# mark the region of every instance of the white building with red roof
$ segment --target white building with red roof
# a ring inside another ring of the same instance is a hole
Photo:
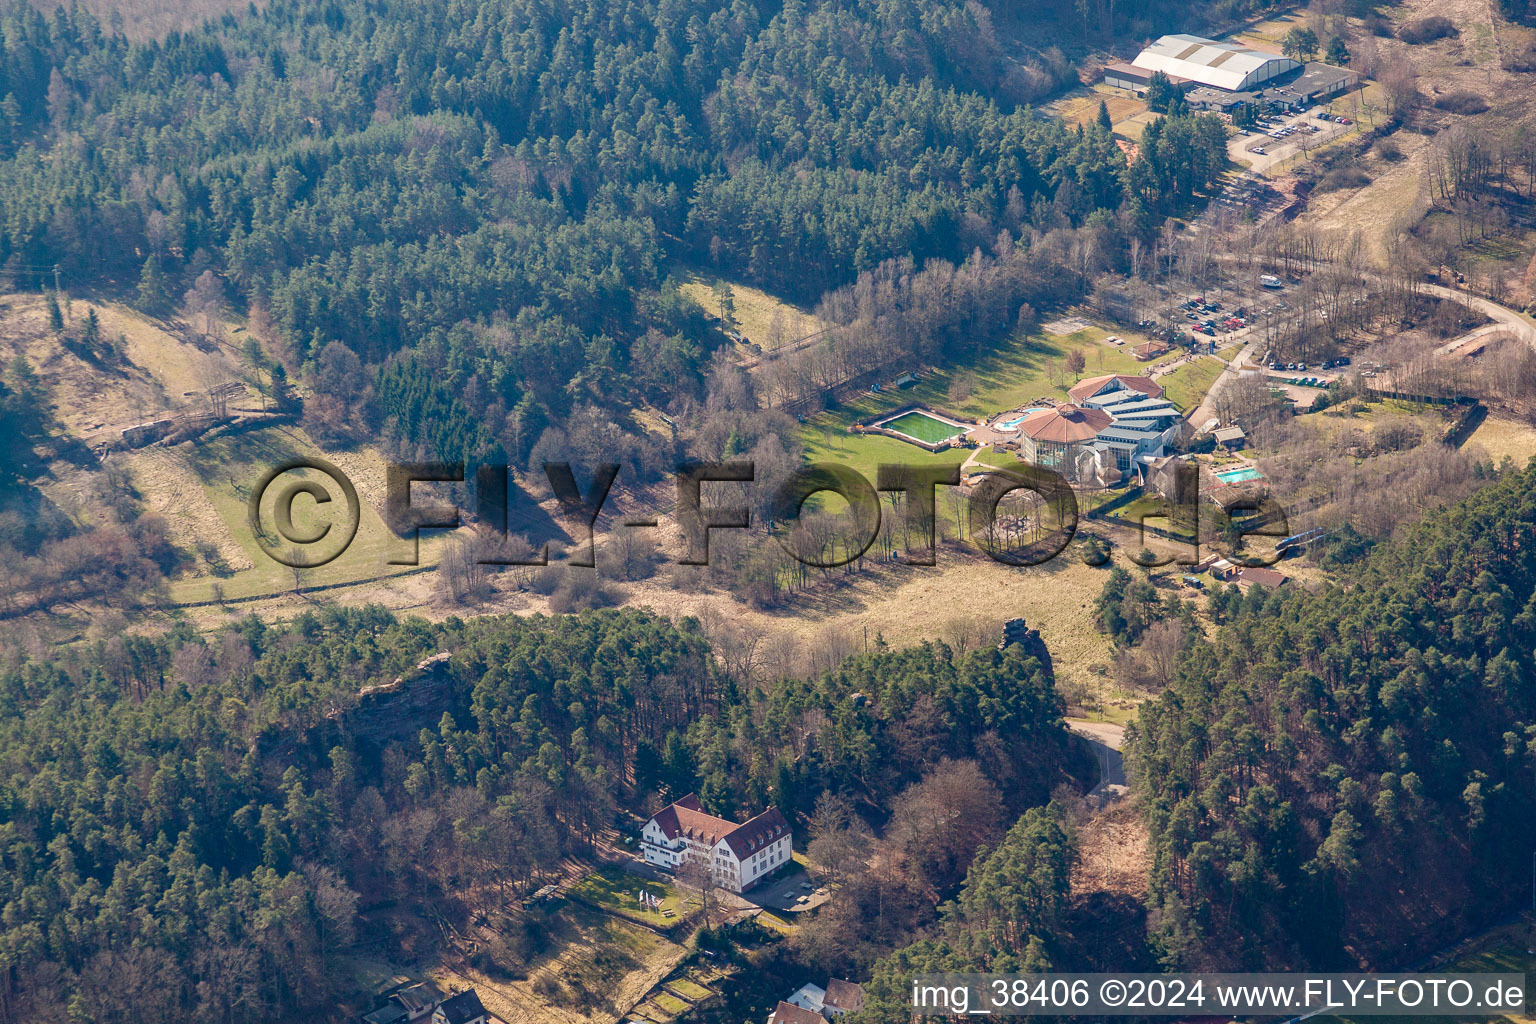
[[[717,885],[737,893],[744,892],[792,860],[791,828],[780,812],[772,808],[740,824],[704,812],[697,796],[691,793],[658,812],[641,830],[642,859],[654,866],[674,873],[690,862],[708,864]]]
[[[1136,475],[1137,465],[1161,457],[1178,435],[1182,420],[1177,408],[1163,396],[1163,387],[1147,376],[1111,374],[1084,379],[1069,389],[1072,404],[1032,409],[1019,418],[1004,422],[995,429],[1018,432],[1021,452],[1025,461],[1054,470],[1073,483],[1108,486]]]
[[[1165,389],[1148,376],[1119,374],[1107,374],[1083,379],[1071,387],[1068,392],[1073,402],[1082,405],[1091,405],[1093,398],[1124,390],[1135,391],[1149,398],[1162,398]]]

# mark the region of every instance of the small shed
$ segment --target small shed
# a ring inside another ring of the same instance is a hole
[[[1289,581],[1289,577],[1282,573],[1262,566],[1246,566],[1236,568],[1232,573],[1233,580],[1241,589],[1246,590],[1256,585],[1266,590],[1278,589]]]
[[[1246,436],[1241,427],[1234,425],[1217,429],[1213,433],[1216,442],[1229,450],[1238,450],[1245,446]]]

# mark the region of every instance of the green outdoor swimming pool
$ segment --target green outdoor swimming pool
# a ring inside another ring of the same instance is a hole
[[[920,411],[911,411],[894,419],[879,423],[881,427],[902,433],[929,444],[935,444],[964,433],[964,428],[941,420]]]

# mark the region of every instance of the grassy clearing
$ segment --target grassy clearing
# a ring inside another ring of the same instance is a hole
[[[1249,26],[1232,37],[1232,41],[1246,44],[1261,49],[1279,53],[1282,38],[1290,29],[1305,24],[1301,16],[1281,15],[1276,17],[1263,20]]]
[[[1145,110],[1143,110],[1115,124],[1114,129],[1115,134],[1133,142],[1139,142],[1146,128],[1153,122],[1162,118],[1163,114]]]
[[[276,427],[137,455],[130,464],[143,468],[145,459],[175,458],[198,483],[217,521],[199,524],[198,535],[209,539],[220,531],[238,547],[245,568],[221,574],[217,567],[206,575],[181,579],[171,584],[172,599],[180,604],[214,600],[216,584],[227,599],[281,593],[295,588],[294,571],[272,559],[257,543],[248,524],[248,503],[251,489],[266,470],[296,456],[326,457],[302,430],[292,427]],[[389,558],[408,556],[410,544],[393,536],[363,487],[359,487],[360,522],[355,539],[340,556],[323,566],[302,570],[298,585],[306,587],[353,582],[408,572],[412,566],[389,565]],[[302,495],[293,502],[293,521],[298,530],[314,530],[332,519],[329,506],[322,506]],[[280,485],[269,488],[263,502],[263,522],[270,523]],[[291,476],[317,482],[335,491],[319,473],[305,471]],[[137,476],[139,486],[153,492],[157,478],[141,471]],[[434,542],[430,538],[422,541],[422,562],[432,562]],[[352,467],[343,464],[340,468],[352,476]],[[333,504],[339,509],[339,495]]]
[[[793,341],[822,329],[825,325],[810,312],[754,287],[727,281],[739,330],[743,336],[766,351],[786,342]],[[716,277],[704,271],[688,270],[679,274],[680,290],[712,314],[719,315],[719,303],[713,292]]]
[[[1012,468],[1020,465],[1020,459],[1013,452],[1000,451],[994,448],[988,447],[977,451],[974,461],[983,465],[1001,468]]]
[[[1226,363],[1216,356],[1204,356],[1186,364],[1157,380],[1165,388],[1165,397],[1183,411],[1197,407],[1219,375],[1226,369]]]
[[[528,978],[515,981],[490,978],[468,967],[444,966],[430,973],[444,987],[475,985],[487,1009],[504,1020],[518,1024],[580,1024],[612,1021],[618,1012],[639,1002],[686,958],[688,950],[642,927],[581,903],[567,901],[558,905],[548,920],[548,941],[540,957],[528,965]]]
[[[1501,463],[1506,456],[1513,460],[1517,466],[1524,466],[1536,453],[1536,428],[1512,419],[1490,416],[1475,430],[1467,442],[1468,446],[1476,445],[1482,447],[1495,464]]]
[[[1147,111],[1145,102],[1131,94],[1105,86],[1098,86],[1080,94],[1069,94],[1049,107],[1050,111],[1066,123],[1074,125],[1080,124],[1085,126],[1096,121],[1101,100],[1107,108],[1114,131],[1119,131],[1121,124],[1129,121]],[[1139,129],[1129,134],[1139,138]]]

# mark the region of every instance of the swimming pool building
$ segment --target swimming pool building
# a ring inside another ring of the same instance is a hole
[[[1023,459],[1060,473],[1070,482],[1106,486],[1130,478],[1136,464],[1160,457],[1175,440],[1183,421],[1177,408],[1163,397],[1163,388],[1147,376],[1107,375],[1083,380],[1069,390],[1072,404],[1030,412],[1018,425]]]

